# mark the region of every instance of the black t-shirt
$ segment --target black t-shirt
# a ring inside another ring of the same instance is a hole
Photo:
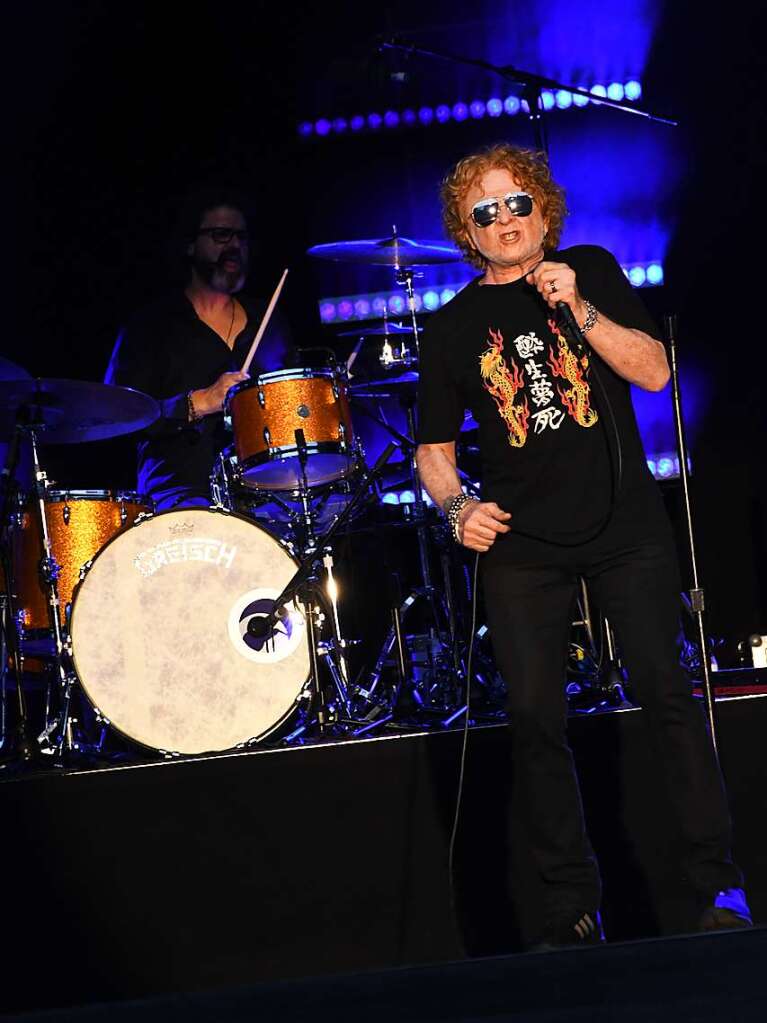
[[[190,497],[210,497],[209,477],[218,453],[233,437],[225,430],[222,414],[211,415],[193,424],[188,421],[187,392],[212,385],[221,374],[241,367],[260,322],[267,303],[236,296],[247,315],[246,325],[238,335],[231,350],[219,335],[199,318],[184,292],[180,291],[154,303],[136,314],[119,334],[105,379],[109,383],[136,388],[157,399],[161,406],[161,418],[143,433],[138,443],[138,491],[153,499],[161,510]],[[289,330],[276,310],[250,367],[251,376],[286,366],[290,350]]]
[[[479,285],[477,278],[429,320],[422,339],[419,396],[419,443],[447,443],[456,439],[467,408],[478,422],[483,478],[483,497],[512,512],[514,531],[557,542],[579,542],[594,534],[605,521],[613,502],[618,462],[616,427],[620,438],[621,491],[623,499],[633,490],[639,495],[654,483],[646,464],[628,386],[593,350],[579,360],[536,290],[522,278],[506,285]],[[612,255],[600,247],[580,246],[546,254],[547,260],[566,263],[575,270],[579,291],[612,321],[659,338],[658,329]]]

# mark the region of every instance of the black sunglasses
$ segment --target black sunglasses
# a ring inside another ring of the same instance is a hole
[[[213,226],[199,229],[197,235],[207,234],[216,244],[229,244],[235,236],[242,243],[247,243],[249,239],[248,231],[244,229],[236,229],[225,227],[219,227]]]
[[[503,202],[513,216],[525,217],[531,214],[533,207],[533,199],[531,195],[525,192],[509,193],[501,198],[492,197],[484,198],[473,205],[471,212],[471,216],[475,224],[481,228],[487,227],[496,221],[499,215],[501,202]]]

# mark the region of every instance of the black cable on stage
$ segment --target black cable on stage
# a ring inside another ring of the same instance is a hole
[[[470,635],[467,658],[466,685],[466,704],[456,801],[448,854],[448,872],[451,910],[456,927],[458,930],[458,920],[455,895],[454,856],[462,799],[470,718],[473,657],[476,628],[479,552],[476,552],[474,562],[472,587]]]

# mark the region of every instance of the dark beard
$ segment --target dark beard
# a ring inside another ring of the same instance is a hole
[[[240,258],[240,265],[236,270],[230,271],[224,269],[222,265],[225,259],[232,258],[231,254],[223,253],[217,261],[207,260],[198,257],[192,258],[192,265],[197,275],[208,285],[218,291],[231,294],[239,290],[243,285],[246,272],[246,267]]]

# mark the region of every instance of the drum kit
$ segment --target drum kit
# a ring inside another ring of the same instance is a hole
[[[44,446],[101,440],[144,429],[160,415],[155,399],[128,388],[73,380],[33,379],[13,363],[0,366],[0,445],[5,445],[2,495],[2,743],[11,761],[34,759],[62,766],[112,758],[176,757],[365,734],[378,728],[447,727],[465,712],[468,573],[461,554],[423,491],[415,459],[415,396],[419,332],[412,284],[415,266],[452,261],[458,255],[445,245],[398,238],[316,247],[310,255],[392,267],[408,296],[411,323],[374,325],[353,333],[381,342],[377,373],[355,374],[328,355],[322,365],[270,372],[235,385],[226,396],[224,416],[233,438],[211,471],[211,505],[156,513],[149,500],[134,492],[59,488],[49,480],[40,458]],[[359,409],[387,430],[392,442],[370,468],[353,423]],[[490,714],[497,712],[500,679],[479,649],[476,676]],[[404,410],[407,433],[362,406],[371,395],[375,402],[396,399]],[[393,479],[413,498],[394,507],[385,500]],[[34,688],[43,694],[34,708],[28,699]],[[387,464],[397,448],[403,456],[394,468]],[[349,621],[359,635],[347,639]]]

